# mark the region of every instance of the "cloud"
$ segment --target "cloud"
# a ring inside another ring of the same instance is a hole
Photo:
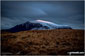
[[[38,1],[34,2],[28,2],[30,1],[26,2],[25,1],[21,2],[19,1],[12,2],[14,1],[2,1],[1,7],[2,5],[1,10],[2,8],[1,15],[2,13],[1,17],[2,16],[1,20],[2,18],[2,28],[9,28],[18,24],[24,23],[24,22],[32,20],[36,20],[40,19],[41,20],[45,20],[53,22],[57,24],[64,24],[68,25],[68,24],[72,26],[73,27],[79,29],[84,27],[82,25],[84,24],[83,19],[84,21],[83,15],[84,11],[83,9],[84,3],[81,1],[82,2],[78,1],[80,2],[76,1],[72,2],[70,1],[66,1],[58,2],[60,1],[52,2],[36,2]],[[10,26],[5,26],[5,25],[9,25]]]

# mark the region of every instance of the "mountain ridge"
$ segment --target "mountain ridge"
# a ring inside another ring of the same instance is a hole
[[[65,25],[59,25],[52,22],[41,20],[35,20],[33,21],[28,21],[24,23],[17,25],[7,30],[7,31],[12,32],[16,32],[29,30],[44,30],[57,29],[73,29],[69,26]]]

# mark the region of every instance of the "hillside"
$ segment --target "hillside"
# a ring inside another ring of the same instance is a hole
[[[73,28],[67,25],[60,25],[52,22],[41,20],[35,20],[33,21],[28,21],[21,24],[19,24],[11,28],[7,29],[3,29],[3,31],[16,32],[24,31],[31,30],[45,30],[58,29],[71,29]]]
[[[3,32],[2,30],[1,37],[1,45],[2,49],[1,47],[2,54],[5,52],[9,52],[13,54],[35,54],[39,55],[39,54],[43,55],[50,54],[48,55],[53,55],[57,54],[55,55],[61,54],[59,55],[68,54],[68,52],[75,51],[84,51],[84,31],[82,30],[66,29],[56,29],[54,30],[38,30],[24,31],[12,33],[10,32]]]

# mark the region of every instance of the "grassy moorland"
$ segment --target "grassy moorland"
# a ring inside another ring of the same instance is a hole
[[[36,30],[28,31],[14,32],[16,33],[4,32],[2,30],[1,37],[1,47],[2,47],[1,49],[2,53],[5,52],[9,52],[15,54],[35,54],[40,55],[38,54],[44,55],[48,54],[51,55],[55,54],[58,55],[58,54],[62,55],[65,54],[69,54],[66,52],[77,51],[84,51],[84,30],[80,30],[68,29],[56,29],[54,30]]]

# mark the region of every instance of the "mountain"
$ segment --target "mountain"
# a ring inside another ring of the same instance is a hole
[[[9,29],[9,31],[14,32],[16,32],[28,30],[42,30],[55,29],[72,29],[72,28],[66,25],[59,25],[48,21],[40,20],[35,20],[33,21],[28,21],[22,24],[17,25]]]

